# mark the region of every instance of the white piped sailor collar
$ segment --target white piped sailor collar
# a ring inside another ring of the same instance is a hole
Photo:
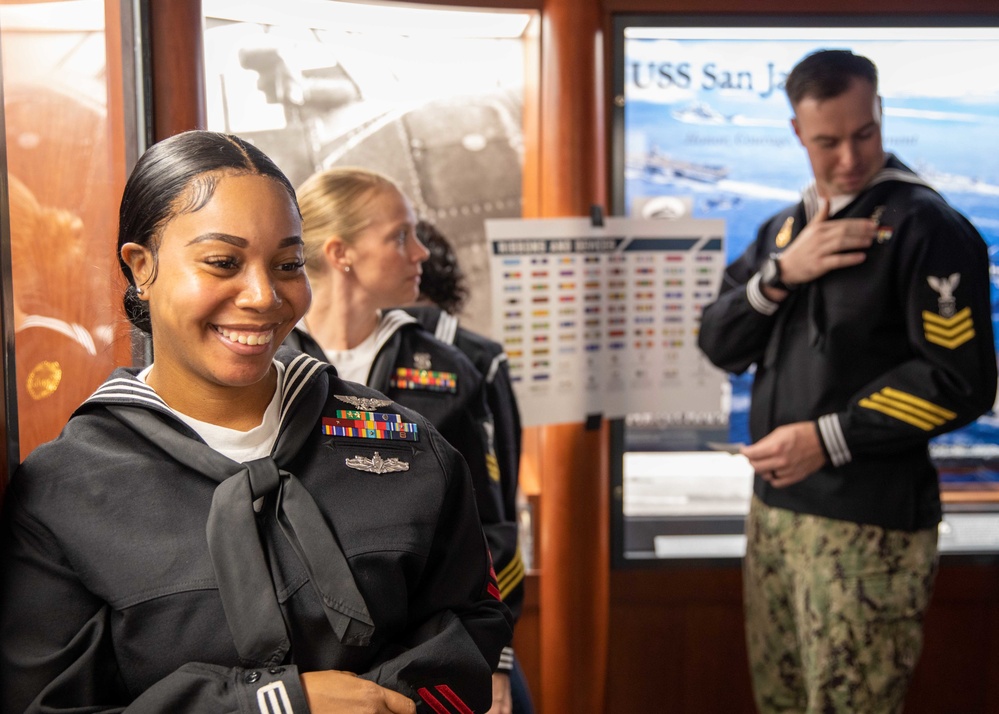
[[[439,340],[447,344],[453,345],[455,340],[458,326],[458,318],[442,310],[439,316],[435,331],[435,337]]]
[[[860,192],[862,194],[876,185],[890,181],[901,182],[924,186],[930,189],[934,188],[890,153],[886,153],[886,159],[885,164],[882,168]],[[802,202],[804,206],[806,217],[806,221],[810,221],[819,209],[821,200],[814,181],[802,191]]]
[[[120,368],[86,400],[81,407],[97,404],[137,406],[155,410],[173,417],[173,412],[153,388],[138,378],[139,368]],[[307,386],[317,375],[330,368],[328,364],[303,353],[282,349],[274,359],[285,365],[284,376],[279,385],[280,393],[280,422],[282,426],[292,406],[305,391]]]

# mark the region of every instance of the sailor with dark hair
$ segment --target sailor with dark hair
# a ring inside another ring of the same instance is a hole
[[[785,80],[794,131],[807,154],[815,180],[798,202],[765,221],[752,245],[726,271],[718,300],[704,310],[698,344],[717,366],[738,374],[756,364],[749,421],[753,444],[742,450],[756,471],[749,517],[744,575],[747,639],[757,703],[762,712],[899,712],[922,644],[922,624],[937,569],[937,528],[942,516],[938,475],[928,451],[929,439],[969,423],[992,406],[996,390],[996,359],[991,318],[989,264],[985,243],[970,222],[882,145],[882,106],[874,63],[848,51],[826,49],[803,58]]]
[[[328,364],[280,345],[310,306],[299,210],[291,183],[263,153],[237,136],[189,131],[162,141],[143,154],[128,180],[121,203],[118,244],[130,321],[151,334],[155,360],[146,369],[119,368],[74,414],[58,439],[36,448],[14,475],[6,495],[0,558],[0,710],[7,712],[239,712],[243,714],[404,713],[482,710],[491,702],[491,670],[511,636],[509,610],[501,603],[465,462],[426,419],[369,388],[343,381]]]

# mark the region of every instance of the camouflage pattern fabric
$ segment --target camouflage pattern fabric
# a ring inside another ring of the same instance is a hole
[[[756,705],[763,714],[895,714],[902,711],[906,690],[921,650],[923,614],[928,606],[937,569],[937,529],[907,532],[818,517],[769,507],[754,497],[747,522],[747,553],[744,563],[744,597],[747,641]]]

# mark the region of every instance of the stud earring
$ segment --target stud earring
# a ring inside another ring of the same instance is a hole
[[[144,292],[142,288],[137,286],[136,289],[136,291],[137,295],[141,296],[143,293]]]
[[[349,273],[351,269],[350,265],[345,265],[343,270],[344,270],[345,273]]]

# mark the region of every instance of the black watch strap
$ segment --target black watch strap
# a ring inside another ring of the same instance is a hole
[[[771,256],[762,265],[760,271],[760,281],[763,286],[790,292],[798,286],[785,283],[782,278],[779,256]]]

